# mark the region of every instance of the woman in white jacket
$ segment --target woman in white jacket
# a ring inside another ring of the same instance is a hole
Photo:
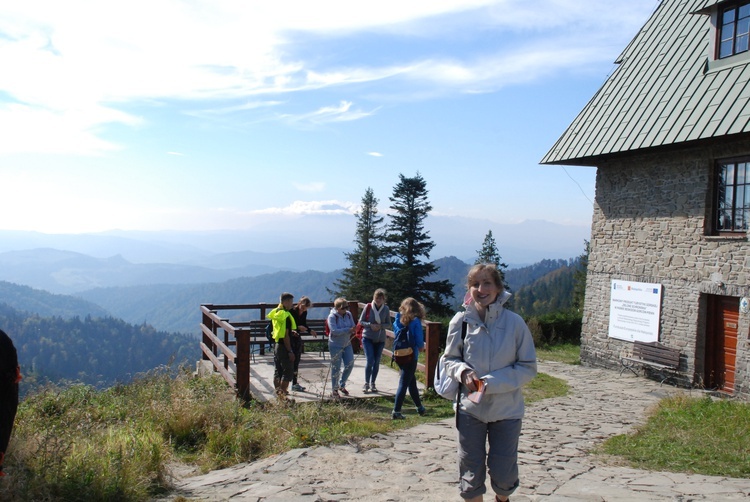
[[[519,485],[517,459],[518,443],[524,409],[522,387],[536,376],[536,355],[530,331],[521,317],[503,307],[511,293],[504,291],[500,274],[495,265],[478,264],[474,266],[468,273],[466,310],[456,314],[450,323],[445,358],[447,375],[460,383],[457,400],[456,423],[458,438],[458,460],[460,475],[460,496],[469,501],[482,501],[486,491],[485,482],[488,467],[496,501],[505,502]],[[481,398],[471,394],[481,386],[485,386]]]

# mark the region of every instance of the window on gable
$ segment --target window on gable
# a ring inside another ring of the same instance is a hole
[[[750,1],[742,1],[720,10],[719,16],[718,59],[722,59],[737,54],[748,51],[750,39]]]
[[[715,233],[747,233],[750,222],[750,157],[738,160],[721,161],[717,165],[715,192],[716,196],[714,226]]]

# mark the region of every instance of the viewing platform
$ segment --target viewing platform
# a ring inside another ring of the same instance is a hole
[[[297,402],[307,402],[331,399],[330,358],[327,353],[324,359],[318,352],[302,353],[299,371],[299,384],[307,389],[303,392],[293,391],[290,386],[289,397]],[[399,379],[398,367],[394,362],[393,367],[381,364],[376,383],[378,392],[365,394],[362,390],[365,379],[365,354],[361,352],[354,357],[354,367],[346,386],[350,394],[349,398],[363,398],[383,396],[395,396]],[[250,393],[254,399],[265,402],[276,399],[273,386],[274,363],[272,354],[256,355],[250,367]],[[212,365],[203,360],[202,368],[208,372],[212,371]],[[424,390],[424,385],[418,381],[420,391]],[[383,362],[390,362],[390,356],[384,357]],[[347,399],[343,394],[341,399]]]
[[[273,380],[274,371],[273,346],[265,336],[266,316],[277,304],[261,303],[237,305],[201,305],[202,321],[200,325],[202,333],[201,343],[202,359],[198,365],[199,375],[217,371],[242,399],[265,401],[275,399]],[[330,360],[324,328],[325,319],[333,303],[314,303],[308,313],[308,326],[317,332],[318,337],[302,336],[306,349],[302,355],[299,370],[299,383],[307,389],[302,392],[289,390],[289,397],[301,402],[331,399]],[[365,358],[364,352],[360,350],[358,339],[353,338],[354,356],[354,367],[346,386],[351,398],[375,397],[379,395],[393,396],[396,392],[399,378],[398,366],[381,365],[376,383],[379,393],[366,395],[362,390],[364,384]],[[440,323],[423,321],[425,340],[425,362],[418,364],[418,370],[424,371],[427,387],[432,387],[439,353]],[[382,357],[383,362],[390,363],[393,332],[388,329],[386,345]],[[350,310],[356,322],[359,317],[359,311],[366,304],[350,301]],[[232,311],[232,318],[219,316],[219,312]],[[420,389],[426,387],[419,383]]]

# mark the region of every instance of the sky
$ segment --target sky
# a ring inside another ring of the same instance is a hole
[[[263,219],[299,215],[354,214],[368,188],[372,189],[384,216],[400,175],[424,177],[434,215],[476,218],[505,223],[542,220],[568,225],[590,225],[593,208],[595,168],[542,166],[538,163],[615,68],[614,61],[658,6],[658,0],[412,0],[408,1],[294,0],[134,0],[123,2],[82,0],[0,1],[0,230],[28,230],[49,233],[81,233],[111,230],[181,230],[250,229]]]

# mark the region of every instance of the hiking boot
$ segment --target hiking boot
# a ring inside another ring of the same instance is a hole
[[[331,397],[336,400],[342,399],[341,398],[341,397],[338,390],[333,390],[331,394]]]
[[[402,420],[406,418],[401,412],[392,412],[392,419],[395,420]]]
[[[347,389],[343,386],[338,389],[340,393],[346,396],[349,396],[349,393]]]
[[[373,393],[378,393],[378,389],[376,387],[374,383],[373,383],[370,388],[370,392]]]
[[[426,412],[426,408],[424,407],[422,407],[417,409],[419,415],[421,416],[425,416]]]
[[[363,393],[368,394],[370,392],[370,388],[368,383],[364,384],[363,389],[362,388]]]
[[[302,392],[306,390],[306,388],[297,383],[292,385],[292,389],[293,391]]]

